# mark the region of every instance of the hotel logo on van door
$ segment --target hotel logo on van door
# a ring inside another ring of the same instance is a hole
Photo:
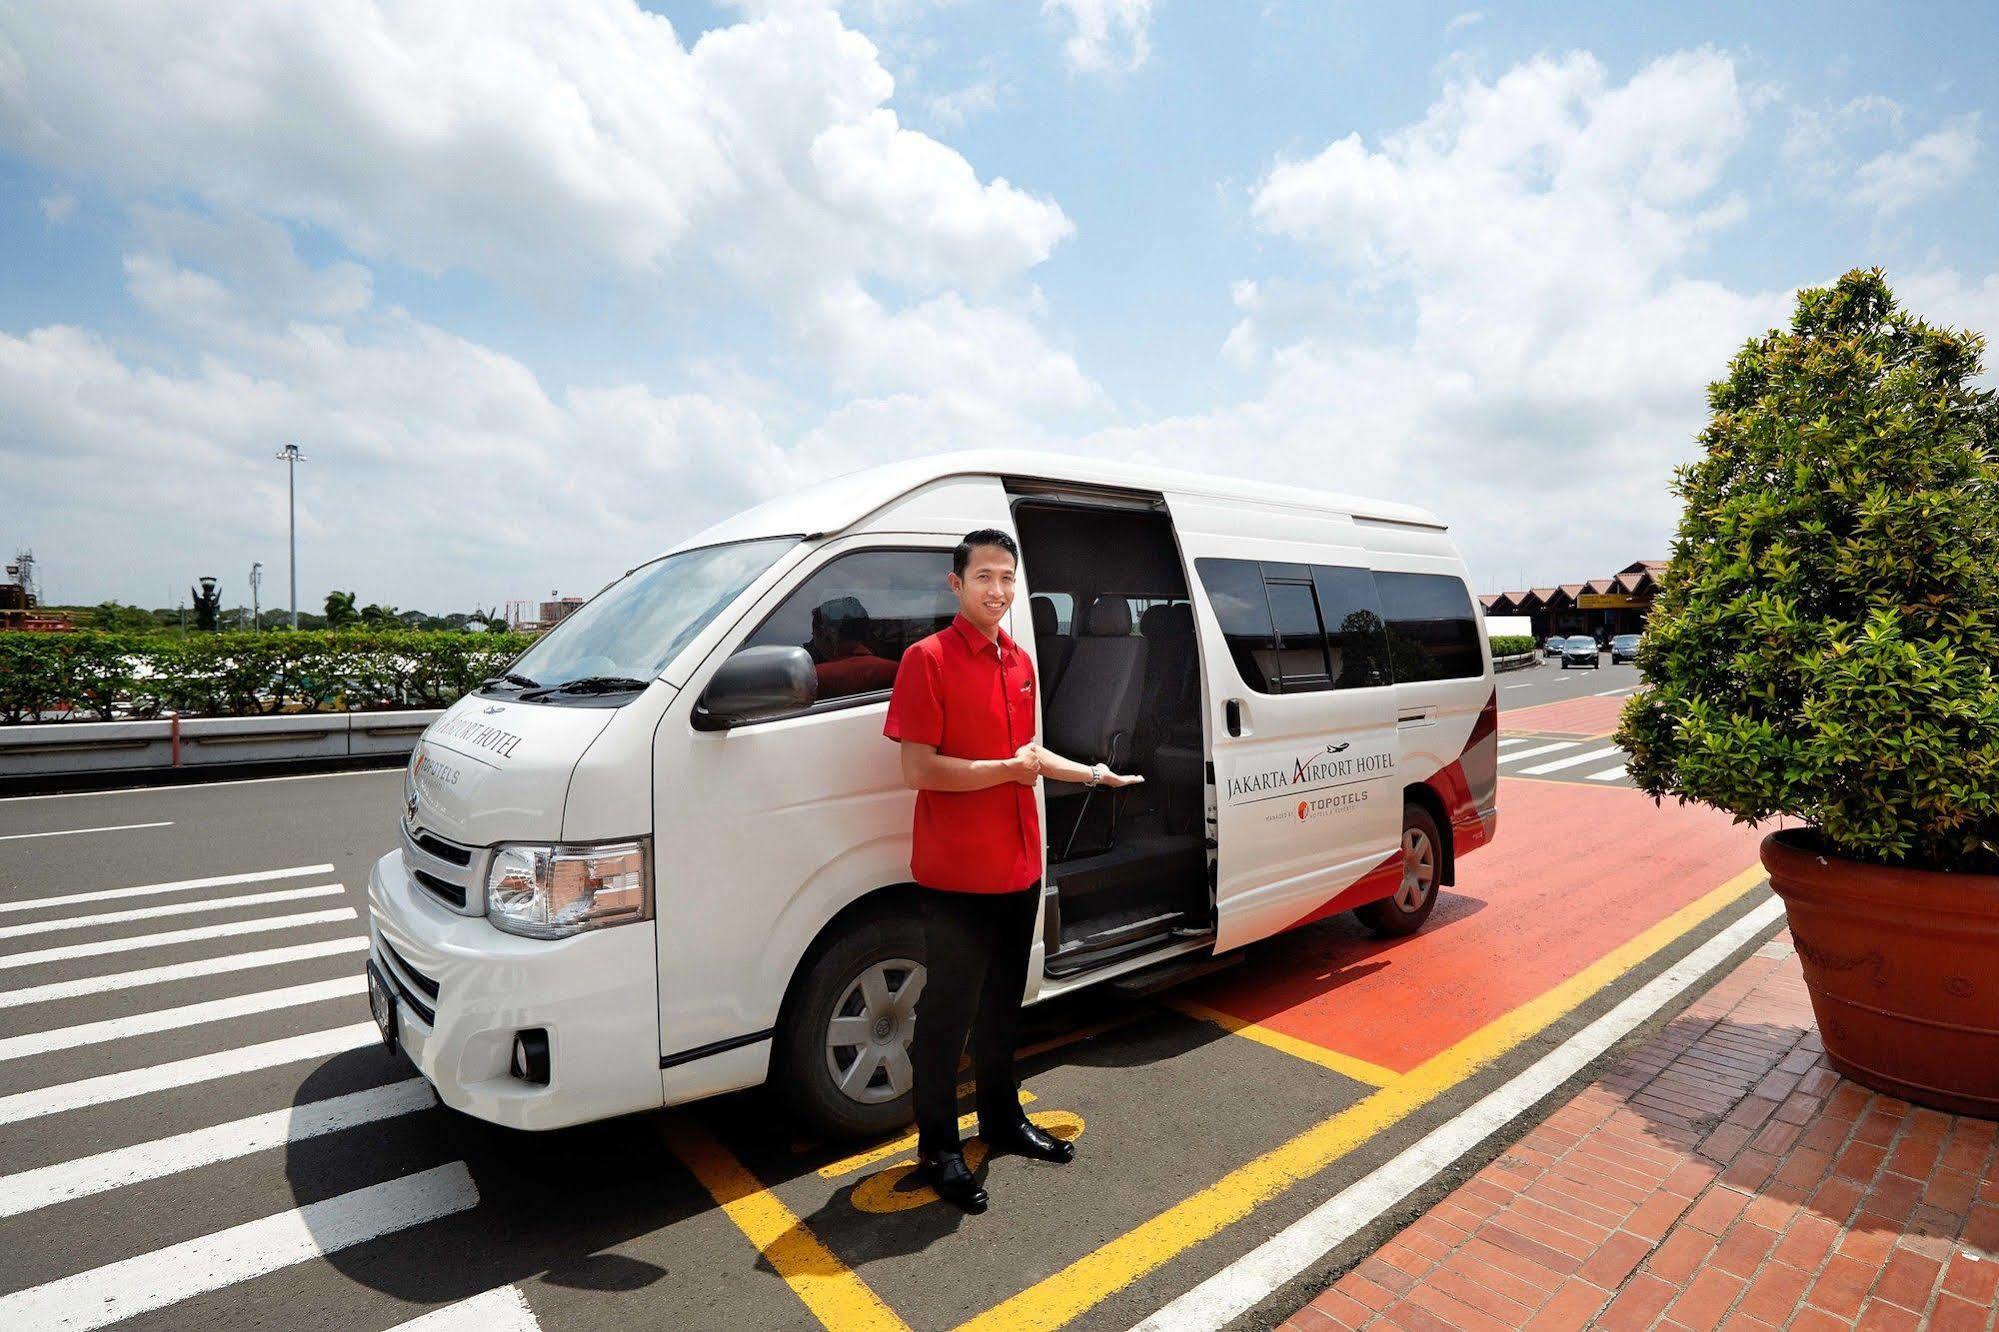
[[[1284,764],[1231,775],[1226,780],[1226,794],[1229,804],[1247,804],[1289,797],[1351,785],[1394,770],[1393,753],[1348,753],[1350,742],[1326,743],[1295,757]]]

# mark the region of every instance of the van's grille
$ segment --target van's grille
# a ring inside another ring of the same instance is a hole
[[[440,996],[440,984],[414,968],[385,938],[381,944],[387,956],[409,981],[434,1000]]]
[[[412,839],[419,848],[438,858],[460,866],[469,865],[473,850],[449,843],[424,830],[419,829],[414,831]]]
[[[414,882],[453,909],[463,914],[476,915],[484,910],[479,888],[487,856],[485,850],[449,841],[430,831],[404,821],[401,828],[405,867]]]
[[[405,1009],[421,1019],[426,1026],[434,1027],[436,1023],[435,1010],[412,989],[413,984],[422,988],[433,1001],[438,997],[439,986],[407,965],[398,953],[382,938],[381,943],[384,954],[382,968],[388,980],[394,987]]]
[[[466,892],[462,886],[447,882],[435,875],[421,869],[412,871],[413,877],[424,887],[456,908],[463,909],[466,905]]]

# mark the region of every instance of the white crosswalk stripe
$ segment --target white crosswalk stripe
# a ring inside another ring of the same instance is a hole
[[[331,873],[335,868],[331,863],[189,879],[115,889],[99,890],[4,902],[0,902],[0,913],[162,894],[195,889],[246,883],[275,881]]]
[[[540,1325],[518,1288],[511,1286],[485,1292],[398,1325],[389,1332],[539,1332]]]
[[[1596,782],[1609,782],[1619,780],[1626,776],[1627,770],[1625,764],[1621,763],[1614,767],[1595,773],[1589,774],[1587,779]]]
[[[180,980],[276,966],[293,962],[366,951],[368,939],[357,936],[190,961],[33,986],[0,992],[0,1010],[92,994],[104,993]]]
[[[366,974],[359,972],[349,976],[210,1001],[0,1039],[0,1062],[97,1043],[157,1033],[365,993]]]
[[[1497,743],[1502,750],[1510,746],[1521,744],[1527,742],[1527,738],[1523,737],[1513,737],[1499,739]]]
[[[207,913],[241,907],[341,895],[345,890],[343,884],[329,884],[130,909],[0,927],[0,939],[10,938],[182,915]]]
[[[31,951],[0,955],[0,970],[18,968],[84,957],[121,953],[196,941],[357,919],[357,913],[351,906],[194,927],[151,934],[53,947]]]
[[[1542,775],[1601,760],[1622,752],[1618,746],[1613,745],[1579,754],[1566,756],[1520,770],[1520,775]]]
[[[15,1174],[0,1178],[0,1217],[17,1215],[59,1203],[162,1177],[432,1107],[436,1098],[426,1080],[414,1078],[384,1086],[274,1111]]]
[[[478,1190],[463,1162],[452,1162],[0,1297],[0,1326],[23,1328],[96,1328],[474,1207],[478,1201]]]
[[[107,1074],[72,1082],[0,1096],[0,1124],[12,1123],[281,1065],[339,1054],[380,1042],[380,1035],[371,1021],[266,1042],[139,1069]]]
[[[1533,748],[1500,755],[1499,763],[1510,763],[1545,754],[1573,748],[1577,742],[1567,741],[1541,744]]]

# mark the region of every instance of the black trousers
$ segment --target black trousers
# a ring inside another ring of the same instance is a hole
[[[959,1151],[957,1074],[960,1057],[970,1036],[981,1131],[990,1132],[1017,1124],[1021,1118],[1013,1056],[1040,887],[1039,881],[1025,890],[987,894],[924,889],[918,894],[926,949],[926,980],[918,1002],[911,1054],[914,1104],[921,1153]]]

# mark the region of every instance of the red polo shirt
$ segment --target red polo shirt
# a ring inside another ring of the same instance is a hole
[[[888,739],[934,745],[941,755],[963,759],[1006,759],[1034,737],[1037,704],[1032,663],[1002,628],[993,644],[960,612],[949,627],[910,646],[901,658],[883,731]],[[1041,876],[1042,846],[1034,788],[1010,782],[971,792],[918,791],[916,798],[911,862],[912,878],[923,887],[952,891],[994,893],[1028,888]]]

